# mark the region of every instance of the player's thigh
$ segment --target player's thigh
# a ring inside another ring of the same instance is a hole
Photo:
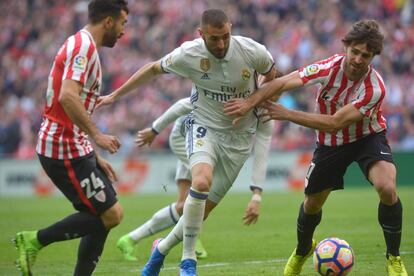
[[[72,203],[75,209],[79,211],[86,211],[97,215],[101,214],[113,206],[117,202],[116,193],[111,182],[101,168],[97,165],[94,153],[93,152],[88,155],[78,158],[62,160],[57,160],[41,156],[38,157],[45,171],[57,187]]]
[[[101,214],[101,218],[106,228],[106,229],[110,229],[118,225],[121,221],[123,217],[123,209],[120,203],[116,202],[115,204]]]
[[[245,162],[249,156],[248,152],[229,151],[223,148],[222,147],[220,157],[214,169],[213,175],[213,179],[208,199],[217,204],[218,204],[231,188],[239,173]]]
[[[199,124],[190,122],[187,124],[186,141],[186,147],[187,155],[190,160],[190,168],[192,169],[195,164],[200,162],[207,163],[214,167],[215,163],[217,159],[217,148],[216,146],[219,142],[217,138],[212,130]],[[196,157],[193,156],[196,155]]]
[[[343,178],[347,168],[353,161],[352,150],[348,147],[343,146],[333,147],[318,145],[314,152],[313,157],[305,178],[305,194],[307,195],[319,193],[329,189],[335,190],[344,188],[344,180]]]

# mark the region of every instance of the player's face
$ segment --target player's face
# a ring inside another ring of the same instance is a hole
[[[103,39],[103,46],[112,48],[116,43],[118,39],[122,37],[124,34],[125,29],[125,25],[127,22],[127,13],[123,10],[121,10],[121,13],[118,19],[114,20],[113,18],[112,21],[112,27],[106,32],[105,33]]]
[[[374,54],[367,49],[367,45],[365,44],[352,44],[346,47],[346,74],[348,78],[352,80],[356,80],[360,78],[367,72],[369,64],[370,64],[374,56]]]
[[[231,35],[231,23],[227,23],[221,28],[216,28],[208,25],[199,30],[200,34],[204,41],[206,46],[210,53],[214,55],[215,57],[220,59],[225,57],[226,54],[229,47]]]

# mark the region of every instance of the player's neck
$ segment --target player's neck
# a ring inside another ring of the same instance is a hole
[[[103,36],[103,32],[99,25],[93,25],[89,24],[84,27],[84,29],[85,29],[90,33],[94,40],[97,48],[99,48],[102,46]]]

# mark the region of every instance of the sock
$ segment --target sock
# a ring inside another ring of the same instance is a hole
[[[296,255],[304,256],[308,254],[311,248],[312,244],[312,239],[314,231],[316,227],[320,222],[322,217],[322,210],[318,213],[314,215],[305,214],[303,202],[300,207],[299,214],[297,221],[297,235],[298,243],[296,251]]]
[[[109,231],[105,230],[106,231],[101,231],[86,235],[81,239],[78,250],[78,258],[74,273],[74,276],[88,276],[92,274],[96,266],[103,251],[105,242],[108,235]]]
[[[206,200],[208,196],[208,192],[200,192],[192,188],[191,188],[188,196],[184,204],[183,215],[183,251],[182,260],[189,259],[197,260],[195,252],[195,247],[197,239],[198,233],[200,232],[203,221]]]
[[[175,207],[176,203],[174,203],[161,209],[154,214],[151,219],[146,222],[142,225],[131,232],[130,231],[129,235],[133,241],[137,242],[144,238],[159,232],[177,223],[180,217]]]
[[[88,234],[101,231],[106,231],[105,227],[102,221],[98,216],[85,212],[78,212],[67,217],[53,224],[46,228],[42,229],[38,231],[37,237],[40,243],[44,246],[54,242],[73,239],[77,238],[82,237]]]
[[[183,240],[183,217],[181,217],[178,222],[171,231],[158,245],[158,249],[162,255],[167,255],[172,248]]]
[[[378,220],[382,228],[387,248],[387,258],[389,254],[395,256],[399,256],[399,249],[401,240],[402,228],[402,216],[403,210],[401,202],[399,197],[397,203],[391,206],[386,205],[380,202],[378,208]]]

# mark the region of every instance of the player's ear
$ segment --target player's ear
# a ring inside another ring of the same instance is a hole
[[[205,38],[202,36],[204,36],[203,32],[201,28],[198,28],[198,32],[200,36],[200,37]]]
[[[103,19],[104,27],[107,29],[111,29],[113,27],[114,23],[114,18],[110,16],[107,17]]]

